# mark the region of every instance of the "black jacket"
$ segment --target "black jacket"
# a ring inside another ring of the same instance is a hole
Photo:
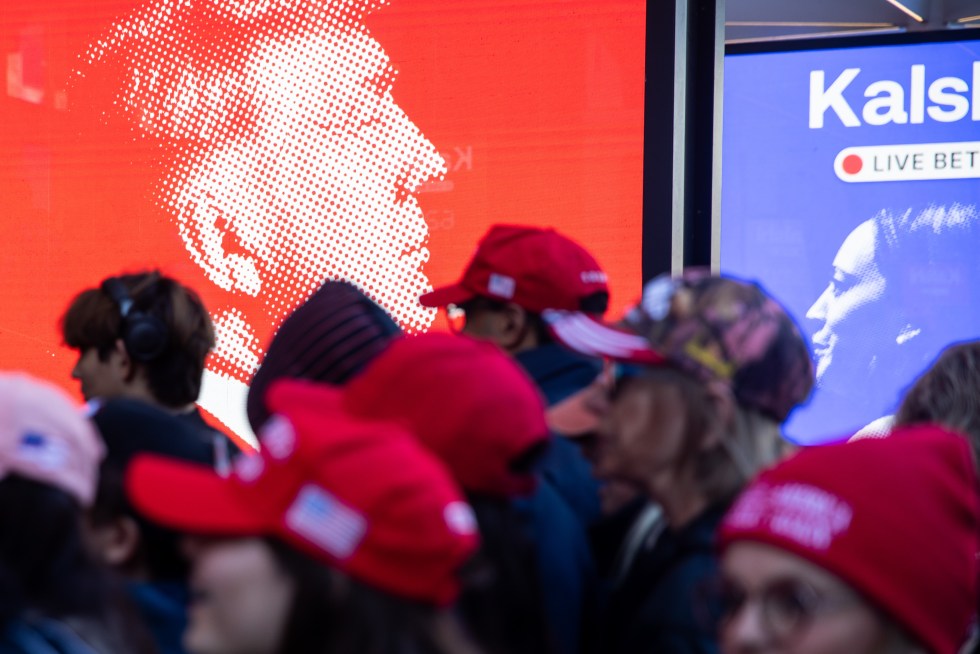
[[[717,505],[711,507],[681,529],[665,531],[650,549],[640,551],[622,584],[612,592],[593,651],[614,654],[670,653],[675,654],[716,654],[719,650],[712,616],[717,614],[708,591],[718,575],[718,561],[715,547],[716,531],[728,505]]]

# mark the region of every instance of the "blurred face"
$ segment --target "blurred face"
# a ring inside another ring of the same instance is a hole
[[[221,540],[189,539],[185,548],[192,563],[191,587],[192,599],[188,614],[189,621],[183,642],[190,654],[271,654],[277,651],[282,638],[294,595],[294,583],[280,567],[270,547],[259,538]]]
[[[688,472],[681,463],[684,446],[685,424],[685,410],[680,391],[672,385],[638,377],[619,380],[614,390],[607,394],[594,394],[589,397],[590,406],[600,417],[594,454],[594,469],[597,477],[608,480],[627,483],[644,489],[657,500],[677,490],[677,481]]]
[[[126,372],[128,367],[124,365],[124,357],[122,353],[116,350],[111,351],[107,359],[103,361],[99,356],[98,350],[93,347],[81,351],[71,374],[73,378],[79,381],[81,393],[86,401],[98,398],[108,398],[115,397],[125,394],[126,388]]]
[[[431,288],[421,268],[430,255],[424,246],[429,232],[414,193],[421,183],[445,171],[443,159],[390,95],[395,73],[384,50],[362,27],[340,24],[320,32],[261,42],[237,73],[238,93],[248,95],[247,116],[231,129],[247,126],[242,135],[224,139],[165,183],[162,200],[176,216],[182,238],[194,262],[221,288],[246,295],[266,297],[270,314],[279,317],[306,298],[326,278],[344,278],[362,287],[406,328],[425,328],[432,322],[434,311],[417,304],[417,296]],[[234,120],[226,108],[224,116],[197,118],[220,125]]]
[[[724,654],[867,654],[910,651],[898,646],[895,633],[872,607],[837,577],[799,557],[764,544],[745,541],[732,544],[725,553],[722,561],[723,589],[723,616],[720,629],[720,640]]]
[[[475,297],[463,303],[446,307],[451,327],[470,337],[493,342],[511,355],[538,346],[538,340],[527,311],[514,303],[505,303],[482,297]]]
[[[866,377],[876,354],[889,338],[895,339],[899,333],[889,333],[888,324],[881,324],[885,314],[880,303],[886,291],[887,281],[880,272],[874,258],[875,227],[873,221],[867,221],[855,229],[844,241],[833,262],[833,276],[827,287],[808,310],[806,317],[819,322],[820,327],[813,337],[814,352],[817,362],[816,376],[819,386],[843,391],[853,387],[856,380]]]

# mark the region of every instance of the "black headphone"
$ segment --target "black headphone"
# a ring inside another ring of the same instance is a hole
[[[124,283],[119,278],[111,277],[103,281],[101,289],[117,304],[122,321],[121,336],[127,351],[132,358],[143,363],[151,361],[160,356],[166,348],[168,340],[167,327],[158,317],[134,309],[134,301]]]

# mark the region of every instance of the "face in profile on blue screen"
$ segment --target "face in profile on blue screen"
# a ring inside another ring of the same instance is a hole
[[[721,271],[758,280],[783,303],[810,337],[818,384],[811,401],[791,416],[785,433],[805,445],[841,439],[869,426],[880,427],[899,405],[904,391],[946,345],[980,335],[980,39],[955,43],[923,43],[732,55],[725,58]]]
[[[863,222],[847,235],[834,257],[827,286],[807,310],[805,316],[813,324],[812,349],[816,364],[818,388],[825,394],[848,398],[857,411],[866,406],[868,417],[889,412],[897,391],[922,371],[946,344],[977,336],[976,312],[972,306],[979,286],[977,257],[969,243],[980,244],[980,214],[974,205],[952,204],[947,206],[938,204],[920,208],[908,208],[899,213],[885,209]]]

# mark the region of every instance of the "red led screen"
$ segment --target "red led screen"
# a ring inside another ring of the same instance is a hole
[[[614,315],[639,294],[640,278],[644,3],[640,1],[393,0],[389,3],[351,0],[149,0],[43,0],[0,7],[0,45],[4,83],[0,91],[0,197],[2,293],[0,360],[4,368],[26,369],[73,389],[69,375],[76,356],[59,342],[58,319],[74,293],[113,273],[156,267],[198,289],[218,326],[219,344],[210,362],[202,404],[232,427],[242,429],[242,393],[276,324],[326,278],[346,278],[360,285],[411,332],[440,326],[442,318],[415,301],[420,292],[456,279],[482,233],[495,221],[550,225],[587,244],[610,274]]]

